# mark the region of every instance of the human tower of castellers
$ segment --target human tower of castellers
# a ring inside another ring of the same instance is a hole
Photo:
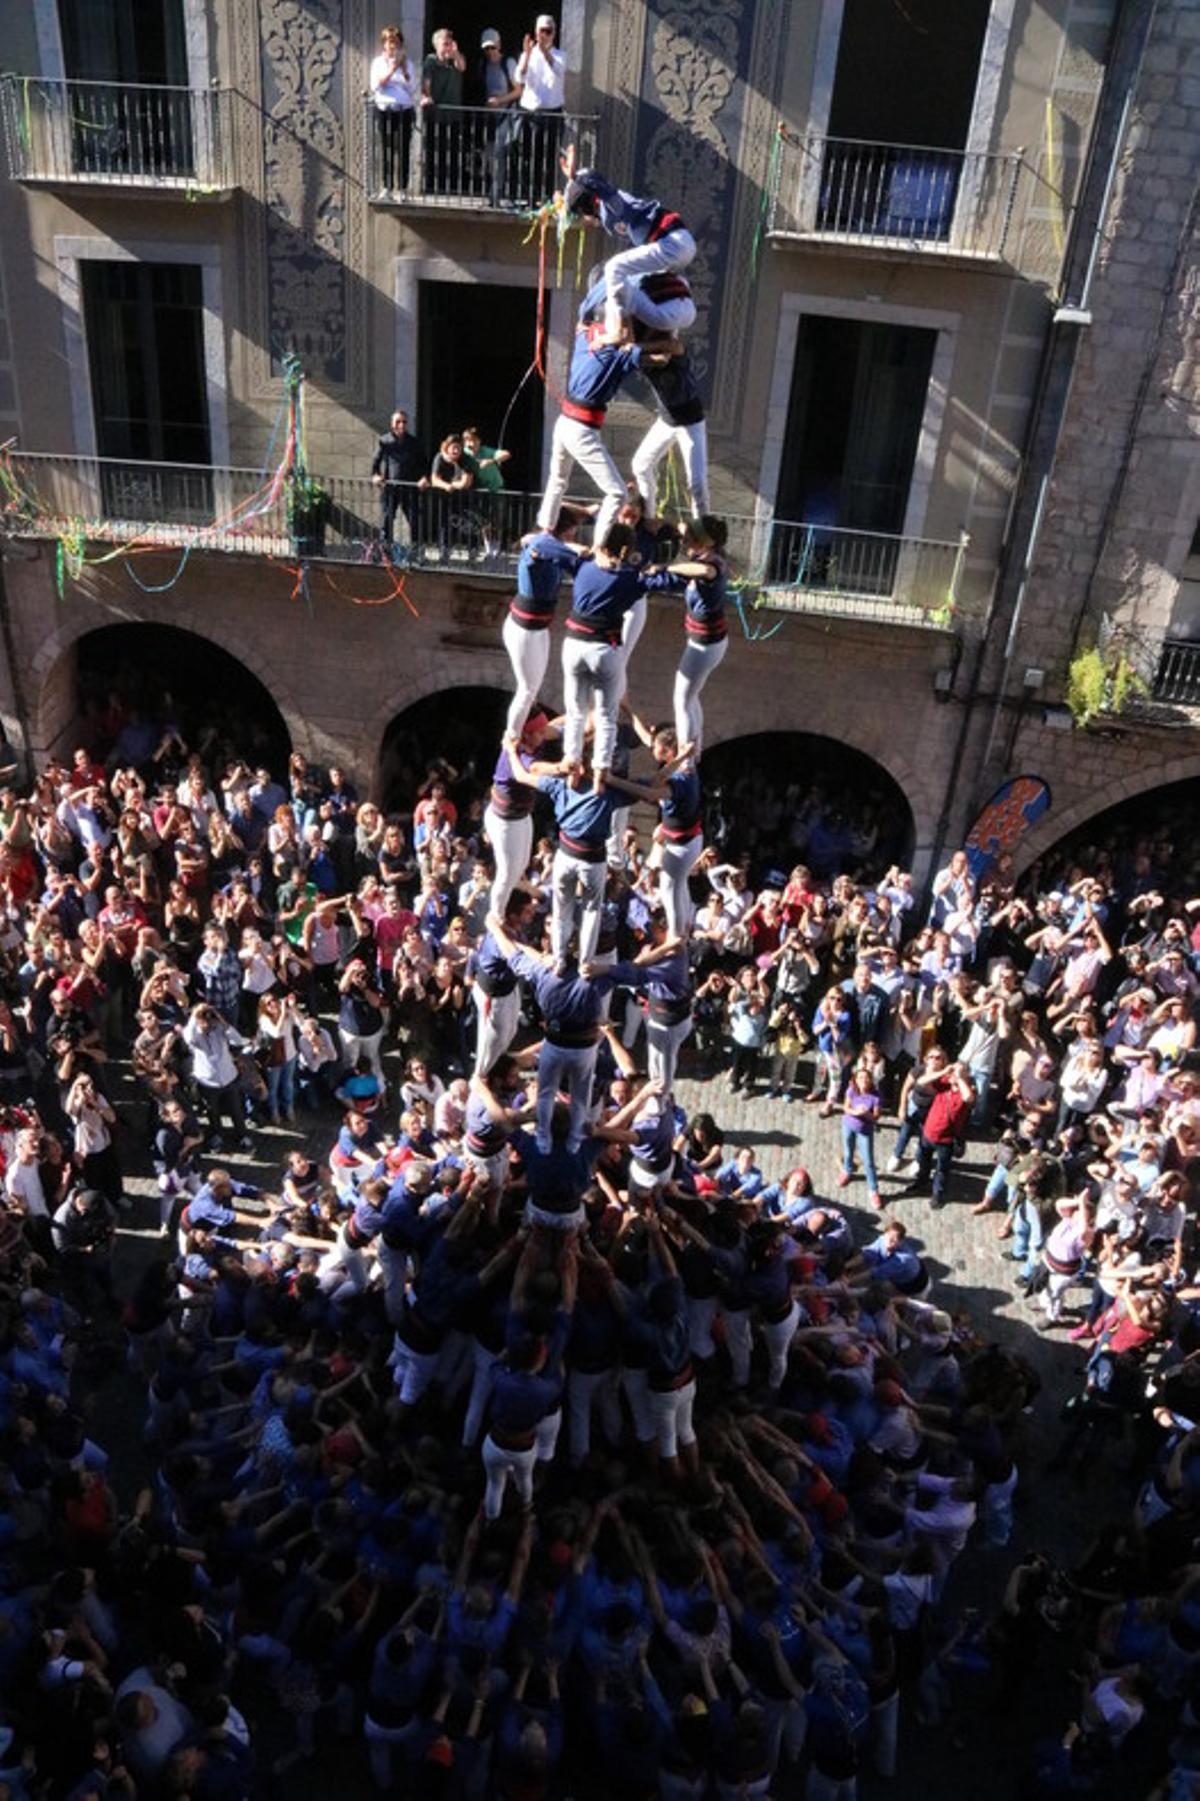
[[[0,1487],[0,1784],[8,1793],[232,1801],[263,1791],[250,1752],[272,1697],[286,1713],[289,1746],[275,1774],[361,1725],[379,1788],[424,1797],[548,1801],[568,1791],[731,1801],[783,1792],[848,1801],[867,1742],[877,1771],[894,1773],[901,1685],[915,1681],[927,1719],[942,1705],[941,1644],[925,1625],[978,1518],[990,1544],[1008,1543],[1017,1474],[1011,1451],[1030,1377],[1006,1352],[977,1351],[925,1296],[929,1277],[898,1220],[857,1251],[845,1215],[817,1198],[803,1168],[767,1187],[748,1148],[724,1164],[712,1120],[684,1117],[673,1096],[679,1052],[692,1027],[690,877],[702,850],[702,691],[726,651],[724,525],[707,511],[703,414],[685,347],[694,241],[677,213],[568,168],[564,206],[622,240],[584,301],[538,530],[524,543],[504,637],[515,681],[485,816],[495,875],[472,965],[478,1026],[472,1076],[449,1087],[414,1056],[394,1141],[368,1115],[382,1100],[383,1005],[356,945],[339,984],[347,1111],[324,1171],[292,1149],[277,1211],[264,1226],[251,1189],[197,1163],[204,1134],[169,1087],[155,1144],[165,1239],[178,1232],[179,1261],[146,1266],[123,1313],[131,1367],[143,1376],[156,1479],[122,1523],[100,1451],[72,1412],[62,1343],[112,1304],[104,1182],[121,1198],[108,1104],[82,1076],[66,1102],[88,1186],[53,1213],[52,1241],[82,1313],[29,1283],[33,1237],[0,1212],[0,1426],[13,1473]],[[181,1032],[214,1127],[239,1091],[221,1014],[237,1013],[239,963],[214,924],[194,968],[205,997]],[[626,700],[629,668],[652,591],[681,596],[685,631],[669,724],[646,725]],[[631,370],[649,378],[662,412],[634,459],[640,498],[632,501],[601,435],[608,401]],[[656,807],[653,904],[634,913],[622,857],[633,802]],[[654,471],[673,442],[681,451],[692,515],[664,553]],[[301,941],[327,975],[340,959],[336,898],[316,898]],[[180,970],[149,983],[141,1048],[189,1006]],[[563,577],[570,579],[558,722],[538,704]],[[617,989],[645,1005],[648,1081],[607,1015]],[[547,933],[533,813],[540,792],[557,818]],[[587,546],[576,542],[587,514],[563,501],[571,458],[603,491]],[[8,1194],[41,1194],[36,1132],[14,1138]],[[385,970],[398,893],[374,916],[348,909]],[[97,820],[103,773],[89,765],[69,817]],[[541,1029],[519,1050],[524,989],[536,1003]],[[654,781],[628,779],[638,743],[653,757]],[[313,1016],[302,1029],[319,1073],[324,1030]]]

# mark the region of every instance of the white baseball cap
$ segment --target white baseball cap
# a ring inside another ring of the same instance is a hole
[[[556,22],[552,15],[545,14],[537,16],[535,29],[539,31],[546,29],[556,31]]]

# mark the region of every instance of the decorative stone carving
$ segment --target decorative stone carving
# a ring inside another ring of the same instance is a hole
[[[285,352],[295,350],[311,378],[341,384],[345,378],[346,294],[342,255],[346,206],[345,139],[335,86],[341,48],[341,4],[335,0],[262,0],[260,15],[264,102],[264,156],[270,349],[274,367]]]
[[[716,279],[717,269],[725,267],[724,244],[728,233],[727,208],[732,185],[729,147],[722,118],[737,81],[741,0],[693,0],[688,4],[665,4],[659,15],[651,43],[649,63],[654,95],[666,116],[651,135],[644,155],[644,187],[681,211],[697,238],[700,253],[687,273],[698,313],[688,339],[698,374],[703,378],[712,360],[715,307],[719,307],[722,286]]]
[[[785,59],[787,26],[791,18],[803,29],[804,12],[776,4],[757,7],[742,100],[741,132],[734,156],[740,172],[725,266],[741,273],[738,280],[726,282],[721,314],[720,350],[715,361],[709,417],[710,430],[716,433],[736,431],[745,387],[747,360],[752,350],[750,325],[755,291],[749,277],[754,241],[762,219],[763,198],[779,116],[778,86]]]

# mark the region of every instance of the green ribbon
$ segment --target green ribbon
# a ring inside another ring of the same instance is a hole
[[[756,278],[762,243],[766,234],[774,198],[776,177],[782,154],[784,139],[783,127],[781,123],[776,128],[760,201],[759,214],[755,229],[751,252],[751,279]]]

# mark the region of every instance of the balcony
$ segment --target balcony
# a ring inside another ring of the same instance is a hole
[[[365,102],[365,190],[375,206],[509,214],[536,210],[560,186],[559,154],[573,145],[581,168],[595,162],[597,120],[594,116],[537,113],[513,109],[427,107],[404,114],[381,114],[369,97]]]
[[[313,477],[321,492],[308,507],[298,507],[289,482],[252,470],[12,451],[0,469],[0,536],[58,540],[80,552],[86,545],[129,544],[139,552],[224,552],[359,565],[383,562],[382,512],[385,495],[368,477]],[[967,539],[938,540],[865,532],[763,517],[729,516],[729,553],[734,572],[746,578],[763,608],[948,630],[960,603],[959,589]],[[444,494],[396,483],[388,559],[416,571],[513,579],[521,536],[535,525],[540,496],[517,492]]]
[[[772,239],[990,263],[1011,261],[1016,241],[1014,222],[1023,175],[1029,174],[1020,151],[1002,155],[836,139],[810,132],[802,138],[783,133],[774,164],[768,234]]]
[[[746,573],[760,593],[760,603],[776,610],[798,611],[933,628],[949,626],[959,606],[961,577],[968,539],[939,540],[853,530],[809,523],[767,518],[730,517],[728,551],[735,568]]]
[[[1152,694],[1155,701],[1191,707],[1200,707],[1200,642],[1167,638],[1163,642],[1152,684]]]
[[[161,196],[174,191],[191,200],[226,193],[232,186],[227,90],[115,84],[89,81],[53,81],[5,73],[0,79],[0,113],[10,175],[27,184],[141,191]]]

